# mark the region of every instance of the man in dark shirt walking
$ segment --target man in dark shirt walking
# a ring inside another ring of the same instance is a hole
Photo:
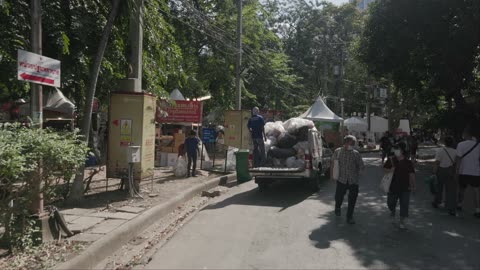
[[[394,146],[394,156],[390,156],[384,166],[386,172],[393,172],[392,180],[391,182],[387,199],[387,205],[391,213],[392,222],[396,223],[395,215],[397,203],[400,202],[400,221],[399,226],[402,230],[406,228],[405,222],[409,215],[410,196],[411,192],[415,192],[416,187],[415,178],[415,170],[412,162],[406,158],[405,154],[406,152],[406,147],[404,143],[401,143]]]
[[[251,134],[252,139],[254,148],[253,151],[254,163],[254,167],[262,167],[266,159],[265,146],[264,142],[266,141],[265,131],[264,130],[265,122],[263,118],[259,113],[259,107],[254,107],[252,111],[253,116],[249,119],[248,124],[248,128]]]
[[[196,170],[197,157],[198,151],[198,146],[200,141],[196,135],[197,135],[195,131],[193,129],[190,133],[189,137],[185,140],[184,147],[186,151],[188,159],[187,172],[187,177],[190,177],[190,170],[193,162],[193,166],[191,175],[194,177],[196,176],[195,170]]]

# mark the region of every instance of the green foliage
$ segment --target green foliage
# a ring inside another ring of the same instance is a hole
[[[472,109],[465,104],[464,94],[476,84],[476,60],[479,54],[480,36],[480,2],[475,0],[455,1],[442,1],[430,0],[420,1],[408,0],[402,1],[384,0],[372,4],[359,45],[362,49],[358,55],[359,59],[366,64],[370,73],[378,78],[385,78],[393,83],[403,100],[410,101],[419,108],[437,113],[444,113],[440,109],[442,99],[446,101],[449,106],[450,113],[454,113],[461,122],[472,117]],[[432,114],[429,118],[439,118],[440,115]],[[453,107],[452,98],[456,102]],[[456,122],[451,122],[452,127]]]
[[[87,148],[75,133],[60,133],[48,130],[30,129],[12,125],[0,129],[0,192],[0,226],[5,226],[6,230],[4,237],[10,244],[18,243],[22,248],[29,245],[26,234],[33,232],[32,225],[29,219],[32,202],[39,192],[42,192],[46,204],[57,198],[59,190],[57,186],[69,182],[79,165],[85,162]],[[39,190],[34,179],[39,179],[41,184]],[[13,200],[13,208],[9,207],[9,203]],[[26,236],[25,240],[18,239]]]
[[[328,104],[339,114],[340,109],[337,97],[342,93],[346,98],[345,113],[364,111],[365,105],[357,100],[365,100],[365,87],[369,82],[364,66],[352,58],[355,54],[354,45],[362,28],[363,16],[353,5],[349,4],[338,6],[325,2],[318,2],[314,4],[309,4],[304,1],[294,1],[291,5],[285,8],[283,19],[288,28],[280,30],[285,35],[286,51],[292,60],[293,71],[302,78],[301,83],[300,94],[296,99],[296,104],[311,104],[316,97],[320,95],[327,98]],[[344,67],[344,81],[339,81],[334,72],[334,67],[343,65]]]

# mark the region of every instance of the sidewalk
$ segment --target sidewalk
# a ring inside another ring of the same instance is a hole
[[[0,259],[0,268],[9,269],[15,269],[22,268],[26,269],[35,268],[62,269],[91,269],[98,263],[154,223],[173,212],[186,202],[203,192],[224,184],[228,185],[235,181],[237,175],[233,174],[227,175],[197,170],[197,177],[183,178],[176,178],[170,168],[155,168],[154,178],[146,179],[141,183],[141,190],[140,194],[143,198],[131,198],[128,192],[119,190],[119,186],[115,186],[120,179],[109,179],[111,186],[105,191],[104,171],[94,177],[91,185],[93,194],[86,195],[84,200],[72,207],[57,205],[63,215],[68,227],[75,235],[69,238],[64,237],[59,241],[44,244],[38,250],[31,253],[23,253],[18,256],[8,256]]]

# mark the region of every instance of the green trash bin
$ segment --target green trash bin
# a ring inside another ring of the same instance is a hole
[[[249,173],[248,158],[249,154],[249,150],[240,150],[236,152],[235,151],[236,160],[236,164],[237,182],[245,182],[251,180],[252,178]]]

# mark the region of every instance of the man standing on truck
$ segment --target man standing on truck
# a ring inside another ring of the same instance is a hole
[[[364,168],[364,164],[361,156],[358,151],[354,150],[354,146],[356,142],[356,137],[349,135],[344,138],[344,146],[336,149],[332,158],[331,171],[331,178],[337,181],[335,197],[335,216],[341,216],[341,208],[347,189],[349,193],[348,198],[347,223],[351,224],[355,224],[353,217],[354,209],[358,195],[359,189],[359,185],[358,187],[360,173]],[[338,176],[334,174],[334,170],[338,172]],[[333,167],[338,165],[338,169]],[[338,179],[334,179],[335,176]]]
[[[265,146],[264,142],[266,141],[265,130],[264,131],[265,122],[263,118],[259,113],[259,108],[255,106],[252,110],[252,116],[249,120],[247,125],[250,132],[253,143],[254,149],[253,148],[254,167],[259,167],[263,166],[266,159]]]

